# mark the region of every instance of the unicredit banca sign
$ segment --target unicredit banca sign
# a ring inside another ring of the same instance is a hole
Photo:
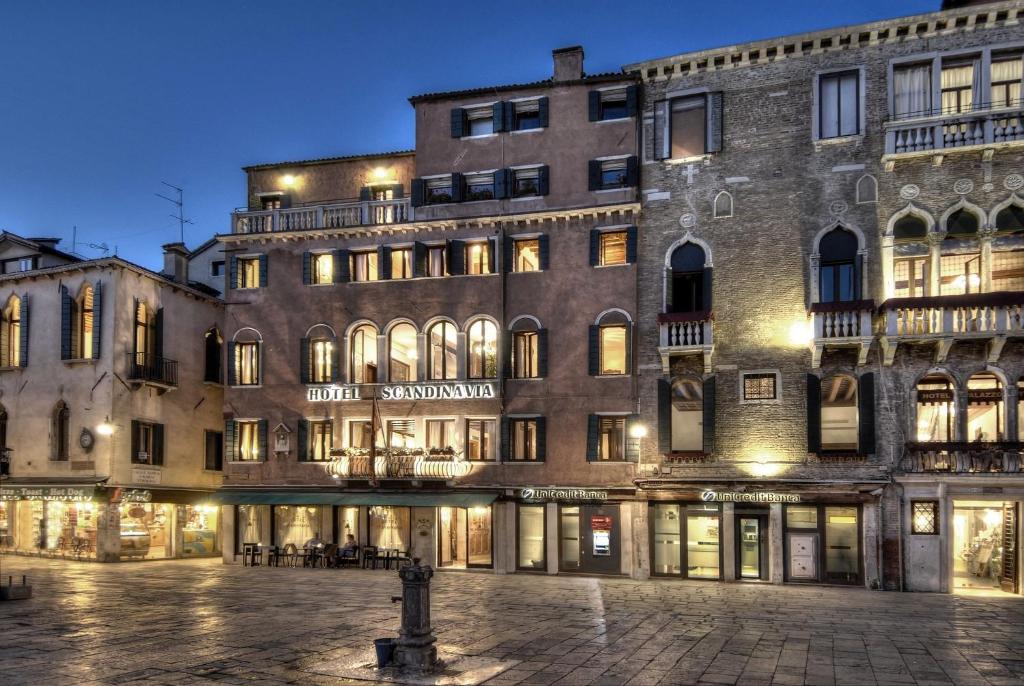
[[[797,503],[801,501],[800,496],[796,494],[768,492],[738,492],[706,490],[701,493],[701,500],[705,502],[728,502],[751,503]]]
[[[347,384],[323,386],[311,386],[307,388],[307,400],[313,402],[328,402],[370,400],[375,396],[379,400],[482,400],[493,399],[497,397],[496,384],[492,382],[423,382],[419,383],[385,384]]]

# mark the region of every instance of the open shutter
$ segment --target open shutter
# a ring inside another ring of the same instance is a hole
[[[331,353],[331,368],[330,381],[336,383],[342,381],[341,360],[340,356],[341,348],[340,341],[335,340],[333,343]]]
[[[546,96],[538,98],[538,123],[541,128],[545,128],[549,126],[549,98]]]
[[[28,367],[29,357],[29,340],[30,318],[30,300],[29,296],[26,292],[22,297],[20,307],[20,332],[19,343],[20,347],[19,360],[19,366],[24,367]]]
[[[154,318],[154,348],[153,348],[155,360],[146,362],[151,366],[157,365],[159,360],[164,357],[164,308],[160,307],[156,311]]]
[[[237,461],[236,422],[232,419],[226,419],[224,429],[224,456],[227,462],[232,462]]]
[[[300,383],[306,384],[310,382],[310,341],[307,337],[300,339]]]
[[[588,371],[589,375],[594,376],[600,375],[600,326],[596,325],[589,326],[588,349]]]
[[[544,328],[537,330],[538,377],[545,378],[548,376],[548,351],[549,347],[548,338],[548,330]]]
[[[540,270],[545,271],[549,269],[550,265],[550,256],[549,237],[546,233],[538,237],[539,253],[539,266]]]
[[[639,185],[639,168],[637,156],[633,155],[628,157],[626,160],[626,185],[630,187],[635,187]]]
[[[665,304],[664,311],[667,313],[674,312],[674,301],[673,294],[674,273],[671,268],[666,267],[664,271],[664,284],[663,288]]]
[[[258,421],[258,448],[260,460],[265,461],[268,459],[268,423],[266,419],[262,419]]]
[[[336,249],[333,254],[334,263],[333,266],[334,283],[346,283],[350,281],[350,252],[346,249]]]
[[[705,312],[711,312],[713,303],[712,298],[713,276],[712,267],[705,267],[702,271],[702,307]]]
[[[599,428],[600,415],[591,414],[588,415],[586,456],[588,461],[598,461],[599,457]]]
[[[710,455],[715,452],[716,385],[716,378],[713,376],[704,380],[702,386],[703,395],[702,404],[702,432],[703,452]]]
[[[672,439],[671,394],[671,385],[669,381],[665,379],[657,379],[658,434],[658,449],[659,453],[664,454],[671,452]]]
[[[447,259],[448,273],[451,275],[461,275],[465,274],[465,245],[464,241],[458,240],[449,240],[447,244]]]
[[[61,296],[61,337],[60,341],[61,349],[61,360],[67,360],[72,359],[72,354],[73,300],[69,292],[67,287],[62,285],[60,288]]]
[[[136,420],[131,420],[130,425],[131,436],[130,439],[130,462],[134,462],[138,459],[138,455],[140,451],[139,438],[139,422]]]
[[[309,461],[309,453],[308,434],[309,422],[304,418],[300,418],[297,427],[297,459],[301,462]]]
[[[231,256],[229,262],[229,276],[227,286],[229,289],[238,287],[238,275],[237,256]]]
[[[723,92],[713,92],[708,94],[707,103],[707,115],[708,119],[707,134],[706,152],[712,153],[721,151],[723,142]]]
[[[806,388],[807,398],[806,408],[807,422],[807,452],[816,454],[821,448],[821,400],[820,381],[819,377],[813,374],[807,374]]]
[[[414,277],[422,277],[426,276],[426,269],[427,249],[425,244],[420,242],[415,242],[413,248],[413,273]]]
[[[390,280],[392,276],[391,256],[392,250],[390,246],[379,246],[377,251],[378,255],[378,280]]]
[[[511,182],[510,184],[511,170],[507,169],[500,169],[494,172],[494,196],[498,199],[504,199],[509,197]]]
[[[595,90],[591,90],[588,94],[588,112],[589,122],[600,121],[601,97],[600,91]]]
[[[640,423],[640,414],[631,414],[626,418],[625,425],[626,429],[625,448],[625,460],[628,462],[638,463],[640,456],[640,449],[641,439],[633,437],[634,430],[633,427]]]
[[[372,189],[368,186],[361,186],[359,194],[359,200],[364,202],[372,200]]]
[[[404,198],[404,185],[400,183],[398,184],[393,184],[390,186],[392,193],[392,197],[397,200]]]
[[[542,462],[546,460],[546,417],[535,417],[536,427],[536,457],[537,461]]]
[[[93,293],[93,308],[92,353],[93,359],[99,359],[101,354],[102,327],[103,313],[103,291],[101,282],[96,282]]]
[[[549,194],[550,190],[550,171],[548,165],[542,165],[538,168],[537,193],[540,196],[545,196]]]
[[[267,258],[267,254],[261,254],[258,259],[259,269],[259,288],[265,288],[268,286],[268,279]]]
[[[490,238],[488,241],[487,266],[489,274],[497,274],[497,262],[498,238]]]
[[[652,153],[655,160],[667,159],[670,155],[670,144],[669,113],[670,101],[665,100],[654,103],[654,113],[652,137],[653,148]]]
[[[463,174],[454,171],[451,175],[451,192],[452,202],[462,202],[465,196],[464,178]]]
[[[164,429],[164,425],[158,423],[151,426],[152,431],[153,453],[151,459],[151,464],[160,466],[164,465],[165,442]]]
[[[312,256],[311,252],[307,251],[303,253],[302,276],[302,281],[304,285],[310,285],[312,282]]]
[[[509,453],[510,447],[510,426],[511,422],[508,418],[503,416],[500,420],[499,451],[499,461],[511,461],[511,457]]]
[[[639,105],[639,88],[636,84],[626,87],[626,102],[627,116],[632,117],[637,116]]]
[[[513,361],[512,356],[514,333],[510,331],[506,331],[502,333],[501,346],[501,362],[503,366],[503,374],[504,378],[513,378]]]
[[[506,111],[512,109],[511,104],[499,100],[492,105],[492,130],[496,133],[509,130],[507,119]]]
[[[514,239],[505,235],[504,240],[503,248],[502,269],[507,273],[515,272],[514,257]]]
[[[629,226],[627,229],[627,234],[626,257],[628,263],[633,264],[637,262],[637,236],[638,232],[636,226]]]
[[[588,190],[593,191],[599,190],[602,188],[601,177],[601,162],[598,160],[590,160],[588,163]]]
[[[227,356],[226,360],[227,376],[227,385],[232,386],[237,384],[236,376],[235,343],[234,341],[229,341],[226,346]]]
[[[420,178],[414,178],[411,182],[411,198],[410,202],[412,207],[419,207],[424,205],[425,193],[425,181]]]
[[[451,113],[451,137],[456,138],[460,138],[468,134],[468,118],[465,108],[452,108]]]
[[[859,300],[863,299],[862,291],[863,277],[863,255],[857,254],[855,257],[854,284],[854,299]]]
[[[600,231],[596,229],[592,229],[590,232],[589,259],[590,266],[599,266],[600,262]]]
[[[875,405],[874,374],[870,372],[863,374],[859,377],[857,390],[858,402],[858,452],[862,455],[871,455],[876,452],[875,437]]]

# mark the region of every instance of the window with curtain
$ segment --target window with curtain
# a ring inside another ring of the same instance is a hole
[[[859,134],[859,72],[855,70],[844,72],[821,75],[819,79],[819,137],[823,139]]]
[[[427,450],[442,450],[454,447],[454,443],[455,421],[450,419],[432,419],[426,420]]]
[[[239,544],[254,543],[268,544],[263,528],[264,515],[269,514],[268,505],[238,505],[238,538]]]
[[[1021,55],[1008,58],[1000,58],[994,56],[991,63],[990,74],[991,92],[990,99],[992,108],[1020,106],[1021,101],[1022,67],[1022,60]]]
[[[495,456],[495,419],[467,419],[466,424],[466,459],[476,461],[493,461]]]
[[[413,325],[402,323],[393,327],[389,336],[389,381],[394,382],[405,382],[416,381],[417,333]]]
[[[313,383],[326,383],[331,381],[333,377],[333,363],[334,341],[323,338],[311,340],[309,349],[311,358],[310,371],[310,381]]]
[[[377,329],[370,325],[363,325],[356,328],[350,336],[350,382],[355,384],[368,383],[375,383],[377,379]]]
[[[432,380],[453,380],[457,378],[457,334],[455,326],[449,322],[439,322],[430,327],[428,333],[429,355],[428,378]]]
[[[327,461],[331,459],[330,453],[333,443],[333,421],[329,420],[324,420],[310,421],[308,425],[308,439],[307,453],[311,461]]]
[[[315,284],[328,284],[333,283],[333,277],[334,257],[332,253],[318,253],[311,256],[312,264],[312,282]]]
[[[980,58],[966,63],[962,62],[953,63],[948,65],[944,64],[941,73],[941,106],[943,114],[953,114],[970,112],[976,105],[980,105],[982,98],[976,96],[976,91],[980,86],[981,65]]]
[[[488,379],[497,377],[497,328],[492,322],[480,319],[470,325],[468,335],[468,376],[472,379]]]
[[[900,119],[928,116],[931,114],[931,66],[927,64],[896,68],[893,72],[893,87],[894,99],[893,108],[895,118]]]
[[[513,347],[512,356],[513,358],[513,378],[535,378],[539,376],[538,357],[538,331],[517,331],[513,334]]]
[[[3,314],[2,345],[2,367],[15,367],[20,364],[21,354],[20,348],[21,330],[21,299],[13,295],[8,300]]]
[[[234,361],[236,373],[235,385],[259,385],[259,342],[236,342],[234,348],[235,352]]]
[[[240,461],[259,461],[261,458],[259,448],[259,421],[236,421],[237,443],[237,459]]]

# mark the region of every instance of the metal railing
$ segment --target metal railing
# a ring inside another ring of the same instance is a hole
[[[140,381],[176,387],[178,383],[177,361],[145,353],[127,353],[128,367],[127,377],[129,381]]]
[[[335,457],[328,466],[328,472],[333,476],[340,478],[392,479],[440,479],[447,480],[466,476],[473,469],[471,464],[452,455],[408,454],[394,454],[383,449],[374,458],[367,454],[343,454]]]
[[[955,473],[960,474],[1021,473],[1021,453],[1024,444],[1017,442],[916,442],[907,444],[899,466],[901,471],[909,473]]]
[[[391,200],[369,201],[347,201],[326,203],[283,209],[249,211],[241,208],[232,213],[232,233],[257,233],[345,227],[402,223],[410,220],[412,215],[409,198]]]

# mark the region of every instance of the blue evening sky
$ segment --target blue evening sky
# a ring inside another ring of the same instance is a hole
[[[452,2],[163,0],[105,2],[5,0],[0,27],[0,227],[27,236],[60,236],[64,249],[71,249],[72,227],[77,225],[78,251],[89,258],[102,254],[86,245],[105,242],[123,257],[151,267],[161,265],[159,246],[179,236],[172,206],[153,194],[168,192],[162,180],[186,188],[186,242],[191,246],[229,228],[229,210],[245,202],[243,165],[412,148],[414,143],[413,113],[406,97],[419,93],[542,79],[551,75],[551,48],[583,44],[588,73],[616,70],[623,64],[698,49],[938,9],[941,0],[779,0],[655,1],[519,0],[498,14],[489,3]]]

